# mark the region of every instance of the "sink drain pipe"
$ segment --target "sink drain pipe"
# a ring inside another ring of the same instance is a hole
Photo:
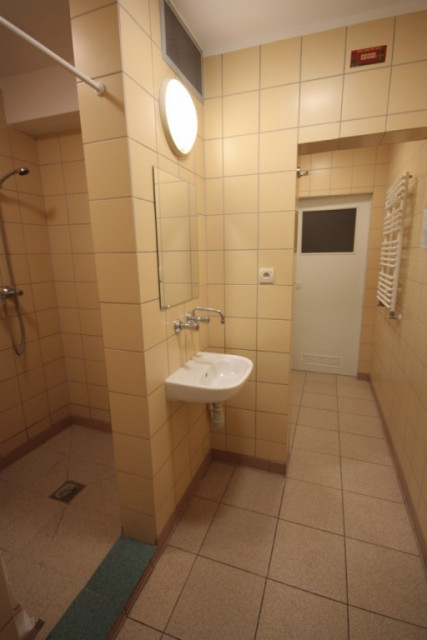
[[[217,403],[211,403],[207,406],[209,406],[210,419],[214,427],[218,428],[222,428],[225,422],[224,409],[221,403],[215,402]]]

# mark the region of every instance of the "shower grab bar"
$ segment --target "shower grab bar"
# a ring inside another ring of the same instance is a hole
[[[62,58],[50,49],[22,30],[12,23],[0,16],[0,23],[5,27],[34,46],[57,62],[67,70],[72,73],[93,88],[94,88],[99,96],[103,95],[105,88],[104,84],[101,82],[97,82],[82,72]]]

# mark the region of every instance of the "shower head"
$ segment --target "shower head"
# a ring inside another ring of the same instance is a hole
[[[15,174],[22,175],[26,175],[29,173],[29,169],[24,167],[22,167],[13,170],[4,175],[0,178],[0,188],[2,188],[4,182],[10,177]]]

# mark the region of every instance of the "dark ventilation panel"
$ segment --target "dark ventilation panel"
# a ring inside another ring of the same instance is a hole
[[[162,40],[163,56],[171,65],[183,79],[187,80],[198,93],[202,96],[202,57],[199,49],[194,42],[192,38],[175,14],[173,10],[166,0],[162,0],[161,4],[162,8]]]

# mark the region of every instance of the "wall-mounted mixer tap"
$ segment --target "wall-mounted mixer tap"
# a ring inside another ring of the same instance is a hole
[[[204,311],[208,313],[214,313],[220,315],[220,321],[223,325],[225,322],[225,318],[223,313],[221,310],[209,307],[197,306],[191,312],[186,314],[186,320],[195,320],[198,322],[204,322],[206,323],[210,321],[210,316],[202,316],[196,315],[198,311]]]
[[[175,319],[173,324],[174,326],[174,332],[177,334],[186,329],[186,330],[197,331],[199,330],[199,323],[195,320],[197,319],[187,319],[187,321],[186,322],[179,319]]]
[[[198,315],[197,312],[202,311],[209,313],[214,313],[219,315],[221,323],[225,323],[225,319],[224,314],[220,310],[209,307],[197,306],[190,312],[185,314],[185,322],[177,318],[174,322],[174,330],[176,334],[180,333],[184,329],[195,331],[199,331],[199,323],[207,323],[211,320],[209,315]]]

